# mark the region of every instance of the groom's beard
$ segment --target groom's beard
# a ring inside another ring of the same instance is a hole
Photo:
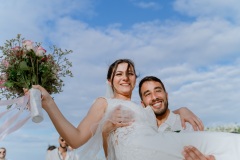
[[[155,111],[157,110],[154,110],[154,112],[156,116],[157,117],[165,115],[166,111],[167,113],[168,107],[168,100],[167,99],[165,100],[163,105],[164,105],[162,109],[160,110]]]

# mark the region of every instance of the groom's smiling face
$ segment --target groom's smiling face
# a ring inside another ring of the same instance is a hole
[[[146,106],[150,106],[153,110],[156,116],[161,116],[165,114],[168,109],[168,95],[161,84],[159,82],[153,81],[147,81],[143,83],[141,89],[142,101],[142,105],[146,107]]]

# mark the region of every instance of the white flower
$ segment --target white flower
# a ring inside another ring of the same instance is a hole
[[[43,56],[45,56],[43,55],[47,52],[46,51],[43,47],[40,46],[36,48],[36,55],[40,57]]]
[[[29,40],[24,40],[22,43],[23,47],[27,48],[26,49],[26,50],[30,50],[33,49],[33,42]]]

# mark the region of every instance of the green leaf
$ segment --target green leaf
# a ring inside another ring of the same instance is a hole
[[[13,83],[8,81],[4,83],[4,87],[5,85],[8,89],[9,88],[13,86]]]
[[[38,83],[36,75],[34,75],[36,74],[32,75],[32,83],[35,85]],[[29,83],[29,85],[30,85],[30,84]]]
[[[21,70],[29,70],[29,67],[28,67],[26,62],[25,61],[21,61],[23,62],[20,62],[20,66],[19,66]]]

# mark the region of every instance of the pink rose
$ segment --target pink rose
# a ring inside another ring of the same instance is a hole
[[[4,64],[2,65],[5,66],[7,69],[9,65],[9,62],[5,60],[1,60],[3,61],[0,63]]]
[[[4,88],[5,87],[4,84],[5,83],[7,78],[5,74],[2,74],[0,77],[0,88]]]
[[[24,40],[22,43],[23,47],[24,47],[28,50],[34,49],[33,48],[33,42],[29,40]]]
[[[23,53],[20,46],[14,46],[16,47],[12,48],[13,53],[18,56],[21,56]]]
[[[4,85],[5,81],[4,80],[0,80],[0,88],[4,88],[5,86]]]
[[[20,51],[21,47],[19,46],[15,46],[15,47],[11,49],[14,51]]]
[[[48,57],[47,56],[43,56],[41,60],[43,62],[44,62],[48,61]]]
[[[36,48],[36,55],[40,57],[43,56],[45,56],[43,55],[47,52],[46,51],[43,47],[40,46]]]

